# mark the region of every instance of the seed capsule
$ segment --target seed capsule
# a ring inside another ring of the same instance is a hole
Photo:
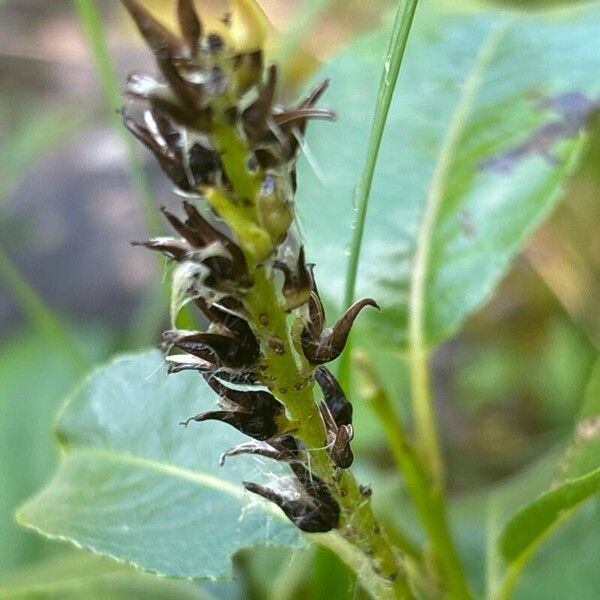
[[[339,357],[344,348],[354,321],[362,309],[367,306],[371,306],[380,309],[375,301],[369,298],[358,301],[347,310],[332,328],[323,329],[324,316],[322,304],[314,291],[309,302],[310,312],[309,321],[303,331],[301,337],[302,346],[305,357],[313,364],[323,364],[334,360]]]
[[[191,421],[200,422],[210,420],[219,420],[231,425],[243,433],[260,441],[266,441],[284,432],[286,421],[284,407],[270,393],[263,391],[241,391],[226,386],[215,377],[207,374],[205,378],[207,382],[219,395],[223,410],[203,412],[186,420],[183,424],[187,425]]]
[[[163,333],[164,344],[173,346],[201,359],[211,362],[216,365],[234,369],[251,367],[257,362],[259,355],[259,349],[248,345],[244,345],[234,336],[200,332],[181,332],[174,329]]]
[[[301,530],[310,533],[323,533],[338,527],[340,518],[340,507],[324,482],[314,475],[309,474],[306,468],[302,465],[290,463],[296,475],[298,485],[294,487],[294,480],[280,479],[276,485],[265,486],[250,482],[244,482],[244,487],[249,491],[262,496],[278,505],[290,520]]]
[[[294,268],[290,268],[287,264],[281,261],[274,261],[274,267],[280,269],[284,274],[284,278],[283,293],[287,301],[286,310],[290,311],[308,302],[310,297],[312,285],[312,277],[310,271],[305,262],[304,247],[302,246],[299,251],[297,262]]]
[[[352,425],[353,406],[347,399],[345,393],[336,379],[331,372],[325,366],[320,366],[315,371],[315,378],[321,389],[326,404],[333,417],[336,424],[340,427],[344,425]]]
[[[252,441],[237,445],[221,455],[220,463],[223,465],[226,458],[246,454],[257,455],[279,461],[289,462],[299,459],[299,449],[297,441],[291,435],[287,435],[277,438],[273,438],[266,441]]]

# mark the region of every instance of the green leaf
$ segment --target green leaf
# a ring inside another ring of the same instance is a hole
[[[565,473],[571,477],[577,477],[586,474],[600,466],[600,361],[598,361],[589,382],[584,403],[574,430],[573,438],[565,453],[562,466]]]
[[[600,491],[600,468],[587,475],[576,479],[568,479],[558,487],[543,494],[534,502],[517,513],[506,526],[499,541],[502,554],[507,561],[514,561],[538,544],[560,522],[569,515],[568,511],[577,507],[591,496]]]
[[[569,558],[584,545],[595,555],[597,550],[598,511],[600,507],[600,497],[594,503],[589,499],[600,492],[600,462],[598,456],[598,417],[600,382],[600,363],[592,374],[574,438],[561,458],[546,461],[552,468],[538,483],[545,479],[544,491],[522,508],[507,521],[503,518],[520,497],[520,506],[524,505],[522,488],[531,488],[529,480],[520,487],[509,485],[502,495],[495,494],[491,506],[488,541],[489,564],[492,569],[489,585],[489,595],[502,600],[509,598],[518,582],[520,590],[539,590],[542,585],[553,593],[573,589],[567,582],[582,574],[588,582],[588,587],[577,586],[582,598],[595,598],[587,592],[594,588],[595,573],[585,560],[574,561]],[[531,561],[543,542],[558,529],[559,525],[563,525],[540,554]],[[497,550],[507,562],[504,574],[500,579],[501,565]],[[577,510],[586,500],[587,514]],[[553,487],[548,490],[550,480]],[[509,492],[512,487],[516,493]],[[534,476],[533,481],[540,479]]]
[[[0,574],[27,563],[38,560],[53,548],[48,542],[17,526],[13,514],[17,506],[38,489],[56,467],[58,454],[51,432],[55,414],[63,398],[75,384],[80,376],[61,347],[54,345],[37,331],[26,329],[0,343],[0,456],[0,471],[2,478],[0,489]],[[78,345],[91,360],[105,359],[112,341],[107,331],[96,328],[73,332]]]
[[[278,465],[242,457],[231,459],[220,469],[218,455],[240,441],[240,434],[222,424],[206,424],[184,429],[178,423],[215,403],[215,395],[199,375],[187,372],[167,378],[160,353],[153,351],[117,359],[90,376],[66,406],[58,422],[58,435],[64,450],[64,458],[57,474],[46,488],[21,508],[18,515],[20,522],[49,537],[69,541],[77,545],[160,574],[187,578],[222,577],[230,575],[230,557],[241,548],[261,544],[290,544],[298,540],[296,531],[275,507],[246,493],[240,484],[244,480],[264,479],[265,474],[278,471]]]
[[[419,6],[383,141],[372,194],[359,273],[358,295],[374,297],[384,310],[366,312],[359,320],[388,343],[403,344],[407,341],[409,319],[429,347],[453,334],[465,318],[487,300],[530,234],[552,211],[576,166],[587,138],[579,129],[581,115],[591,110],[599,95],[600,47],[596,41],[600,18],[600,3],[534,13],[518,12],[484,4],[424,1]],[[322,184],[306,163],[301,167],[298,203],[308,242],[309,256],[317,262],[317,279],[321,290],[329,299],[342,298],[346,257],[354,215],[352,201],[362,165],[388,31],[383,31],[360,40],[337,57],[323,72],[333,80],[326,102],[337,109],[339,120],[336,124],[314,123],[310,128],[307,142],[316,165],[322,173]]]
[[[190,582],[180,582],[145,574],[110,560],[80,553],[74,554],[70,553],[15,572],[0,581],[1,597],[12,600],[31,600],[38,599],[75,600],[83,598],[87,600],[104,600],[108,597],[112,600],[208,600],[212,597]]]

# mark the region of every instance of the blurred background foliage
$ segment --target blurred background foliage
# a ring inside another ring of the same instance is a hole
[[[346,569],[324,550],[242,552],[236,559],[237,582],[198,586],[156,580],[114,563],[78,554],[17,527],[13,517],[14,508],[49,479],[59,456],[51,433],[56,411],[87,367],[117,352],[157,341],[167,306],[153,284],[162,277],[161,266],[147,253],[131,248],[128,241],[146,237],[139,197],[129,180],[126,147],[110,123],[93,61],[71,1],[7,0],[0,4],[0,590],[11,597],[83,597],[114,598],[261,598],[332,597],[336,590],[349,589],[349,597],[362,597]],[[478,490],[504,482],[530,464],[546,464],[538,460],[569,436],[600,348],[600,168],[600,118],[590,124],[594,142],[558,210],[528,244],[490,302],[470,319],[460,333],[438,350],[434,363],[434,380],[453,494],[462,544],[473,572],[481,571],[482,524],[474,515],[481,515]],[[296,57],[286,74],[286,93],[291,96],[311,72],[349,39],[383,21],[394,1],[326,0],[264,0],[264,5],[281,37],[272,54]],[[386,474],[394,469],[378,424],[359,400],[361,389],[355,388],[360,473],[383,491],[375,497],[383,514],[403,504],[396,480],[386,482]],[[98,2],[106,28],[106,39],[121,83],[127,72],[148,65],[148,57],[116,1]],[[171,191],[153,163],[140,151],[156,202],[169,203]],[[587,511],[560,535],[576,537],[588,529],[596,514]],[[535,8],[555,4],[555,0],[496,0],[496,4]],[[399,398],[406,395],[406,385],[396,365],[387,384]],[[147,3],[168,21],[172,12],[172,0],[152,0]],[[213,0],[202,13],[210,19],[222,15],[226,3]],[[67,326],[76,348],[59,333],[61,322]],[[381,362],[397,365],[397,357],[384,355]],[[410,524],[410,511],[403,511],[402,522]]]

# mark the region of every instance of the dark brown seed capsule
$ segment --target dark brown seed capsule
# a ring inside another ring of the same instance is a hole
[[[189,182],[186,172],[181,163],[168,147],[167,149],[157,141],[147,128],[135,122],[134,120],[123,113],[123,120],[124,124],[129,131],[153,153],[163,171],[179,189],[186,191],[192,191],[192,187]]]
[[[328,88],[330,83],[330,79],[326,79],[321,82],[299,103],[298,108],[300,109],[309,108],[313,107],[317,103]]]
[[[291,310],[304,304],[309,301],[312,287],[312,278],[311,273],[305,262],[304,247],[301,247],[298,254],[298,259],[294,268],[290,268],[287,264],[281,261],[274,261],[273,266],[281,270],[284,275],[283,293],[287,301],[286,310]]]
[[[347,469],[352,465],[354,457],[350,445],[350,443],[354,436],[353,428],[352,425],[342,425],[338,430],[332,445],[329,451],[332,460],[336,466],[342,469]]]
[[[321,516],[321,520],[335,523],[334,528],[339,523],[340,513],[340,508],[326,483],[309,470],[304,463],[297,462],[293,462],[289,465],[302,486],[313,500]]]
[[[352,425],[352,420],[353,408],[351,404],[347,399],[345,394],[338,382],[331,372],[325,366],[319,366],[315,372],[315,378],[321,388],[325,402],[331,413],[338,427],[345,425]]]
[[[318,320],[316,325],[312,316],[302,333],[301,340],[304,355],[312,364],[323,364],[334,360],[339,357],[344,348],[354,321],[362,309],[367,306],[379,307],[374,300],[368,298],[359,301],[349,308],[333,327],[322,331],[318,336]],[[310,307],[316,294],[312,293]]]
[[[149,249],[160,251],[168,257],[177,261],[185,261],[191,249],[188,243],[171,238],[154,238],[144,242],[132,242],[132,245],[137,246],[143,246]]]
[[[257,99],[243,111],[243,122],[245,131],[251,140],[256,141],[263,137],[269,130],[269,120],[272,114],[277,78],[277,69],[274,64],[268,69],[266,81],[261,88]]]
[[[166,56],[164,57],[157,57],[157,63],[161,73],[180,102],[183,108],[193,121],[194,117],[201,111],[204,99],[199,87],[190,85],[181,75],[175,65],[172,57]]]
[[[329,455],[336,466],[342,469],[346,469],[350,467],[353,461],[353,455],[350,444],[354,434],[352,425],[343,425],[339,427],[336,423],[333,416],[325,402],[320,402],[318,406],[325,426],[326,436],[326,443]]]
[[[288,128],[287,133],[287,144],[288,156],[291,158],[297,154],[299,147],[299,136],[304,136],[307,122],[305,119],[303,122],[299,122],[295,128]],[[297,107],[298,110],[300,110],[314,107],[328,87],[329,85],[329,80],[324,80],[311,91],[305,99],[301,101]],[[335,118],[335,114],[333,113],[331,118]]]
[[[280,490],[282,486],[281,483],[277,488],[265,486],[250,482],[244,482],[244,486],[247,490],[259,495],[275,503],[297,527],[303,531],[311,533],[327,532],[337,527],[339,523],[340,507],[330,493],[314,496],[314,489],[308,490],[302,486],[304,493],[300,493],[300,498],[291,490],[292,494],[286,494]]]
[[[228,424],[232,426],[242,433],[258,440],[266,440],[272,437],[278,433],[277,423],[267,420],[261,415],[255,412],[248,412],[233,410],[217,410],[201,413],[188,419],[180,424],[187,426],[192,421],[200,422],[212,420],[217,420]]]
[[[330,120],[334,119],[336,115],[333,111],[327,109],[311,108],[302,108],[300,109],[293,109],[274,115],[273,120],[276,125],[281,128],[304,128],[308,119],[323,119]]]
[[[211,271],[211,275],[206,281],[207,285],[216,288],[230,280],[245,286],[249,283],[248,278],[247,264],[243,253],[237,245],[224,234],[208,223],[191,203],[184,201],[184,207],[189,218],[184,222],[163,207],[161,210],[172,226],[179,234],[195,248],[201,249],[215,242],[221,243],[223,250],[231,256],[213,256],[207,257],[202,260]]]
[[[173,346],[209,362],[229,368],[246,368],[255,364],[258,359],[257,349],[241,345],[238,339],[232,336],[201,332],[183,333],[176,331],[166,331],[163,335],[165,344]]]
[[[268,392],[260,390],[256,390],[244,391],[232,388],[225,385],[215,377],[206,377],[207,382],[210,386],[220,397],[225,399],[240,409],[249,412],[253,411],[266,415],[270,418],[276,419],[284,415],[284,407],[273,395]]]
[[[183,354],[181,355],[175,355],[167,357],[166,359],[168,366],[168,374],[178,373],[184,371],[193,370],[202,373],[213,373],[218,367],[213,363],[188,354]]]
[[[332,328],[331,345],[336,359],[341,353],[345,345],[352,326],[356,318],[363,309],[368,306],[373,307],[380,311],[379,305],[372,298],[367,298],[355,302],[342,316]]]
[[[214,151],[205,147],[199,143],[195,143],[189,150],[188,155],[189,171],[192,176],[195,189],[200,184],[213,185],[220,180],[226,180],[222,170],[223,168],[218,154]]]
[[[319,296],[317,292],[313,291],[310,295],[308,304],[309,312],[309,320],[305,329],[310,338],[316,340],[320,339],[323,334],[325,323],[325,316],[324,309]]]
[[[233,265],[235,272],[241,275],[247,273],[247,264],[242,250],[226,235],[210,224],[207,220],[202,217],[198,211],[190,202],[184,201],[184,209],[188,217],[185,225],[197,232],[205,244],[213,242],[220,242],[231,256]]]

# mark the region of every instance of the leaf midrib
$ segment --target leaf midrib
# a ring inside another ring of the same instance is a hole
[[[119,450],[105,448],[81,446],[77,446],[70,450],[70,452],[75,451],[89,453],[118,462],[150,469],[203,486],[209,487],[230,495],[239,499],[243,498],[245,493],[241,487],[206,472],[193,470],[157,460],[139,456]]]
[[[487,68],[511,21],[506,17],[492,29],[480,47],[472,67],[465,80],[462,95],[451,118],[448,130],[441,147],[440,152],[427,193],[425,210],[422,223],[418,233],[410,283],[408,317],[410,347],[418,354],[422,354],[426,346],[425,335],[425,324],[426,290],[429,273],[432,241],[437,220],[443,201],[449,173],[453,163],[456,151],[467,125],[478,92],[482,85]]]
[[[85,455],[114,462],[146,469],[161,473],[167,476],[193,483],[201,487],[210,488],[232,497],[242,504],[248,497],[247,492],[240,486],[206,472],[188,469],[154,459],[138,456],[121,450],[83,445],[66,446],[66,454],[63,458],[61,467],[75,454]],[[266,501],[261,501],[256,504],[264,511],[276,516],[282,521],[286,521],[285,516],[276,506]]]

